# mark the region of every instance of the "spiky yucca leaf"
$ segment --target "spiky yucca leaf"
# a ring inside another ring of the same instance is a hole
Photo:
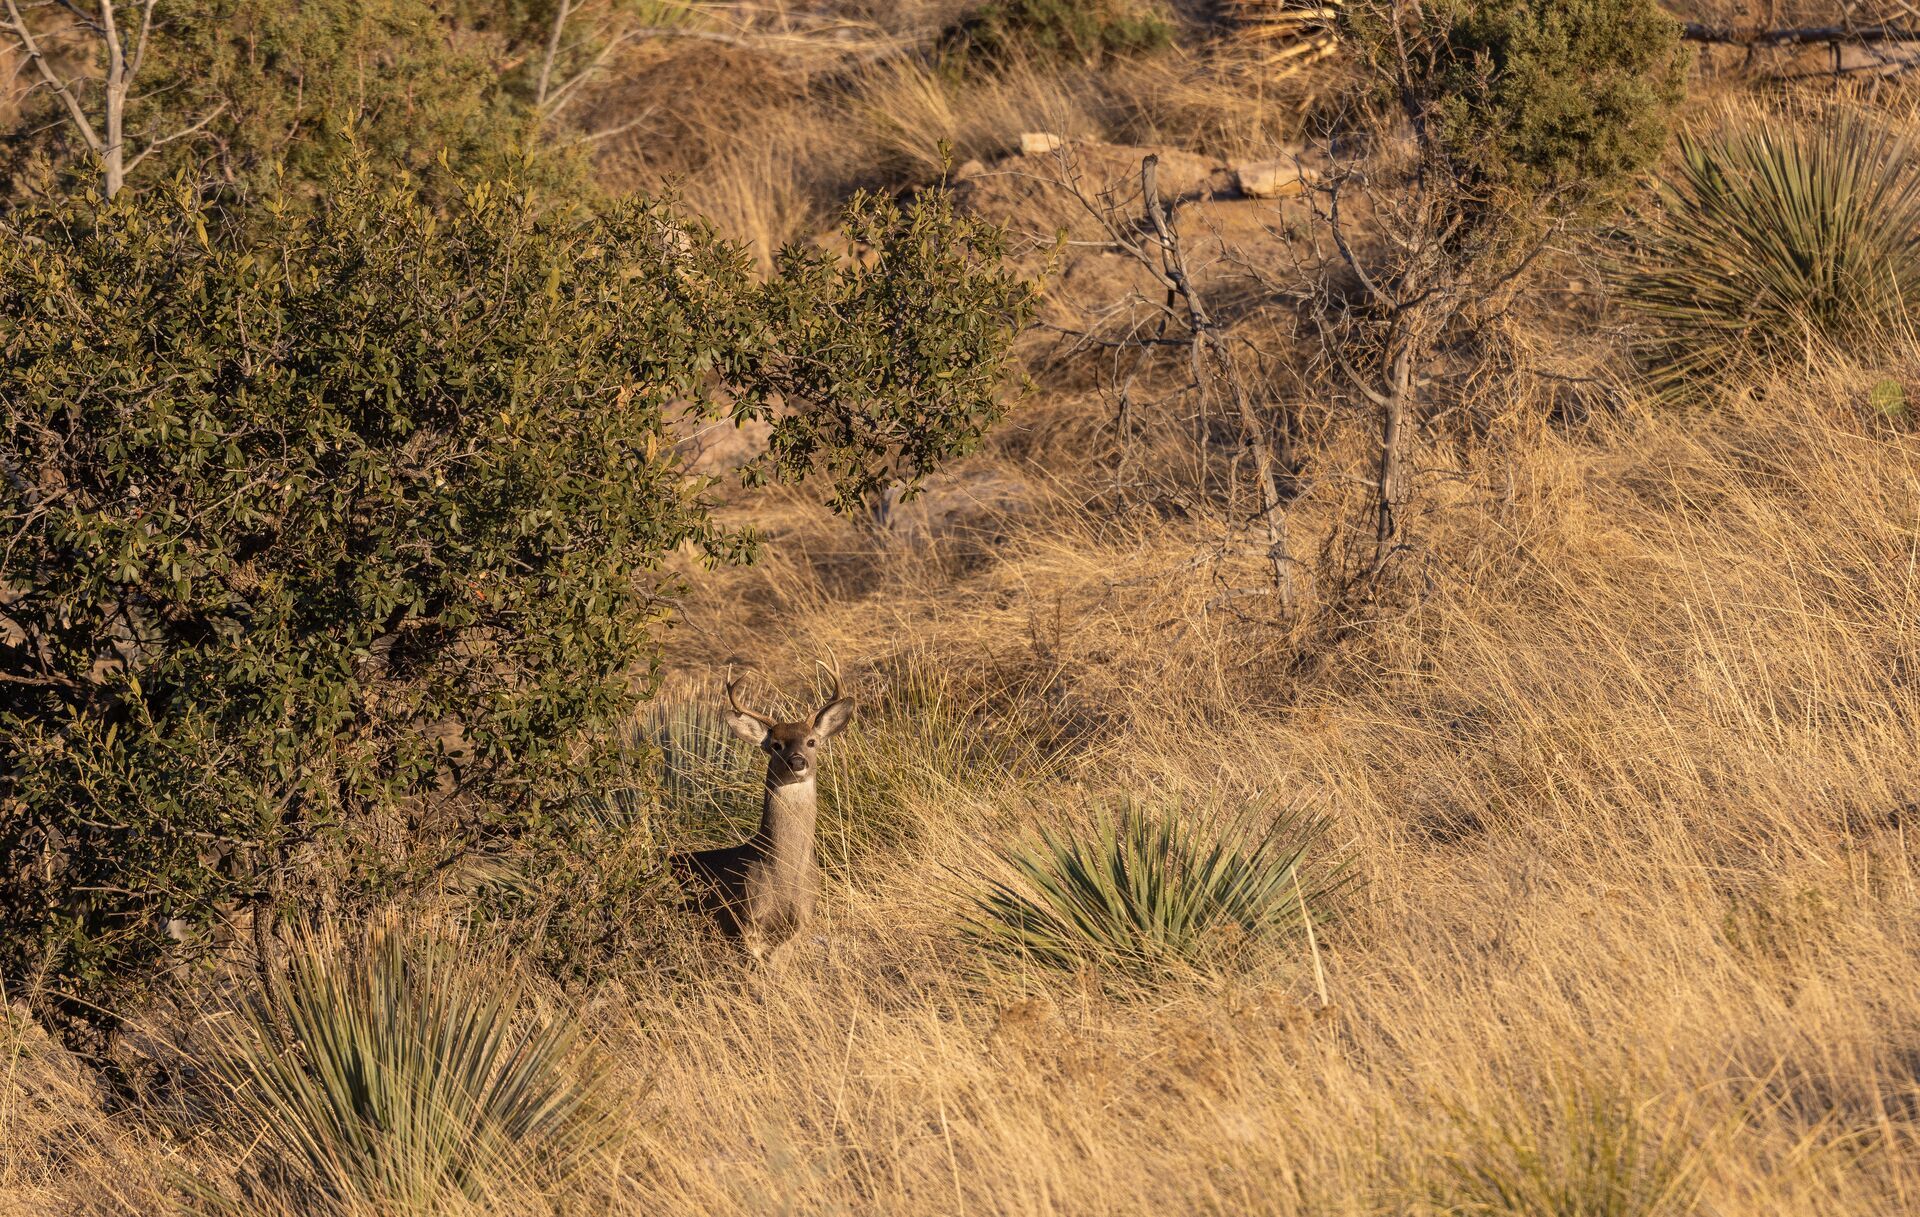
[[[1731,367],[1801,354],[1816,342],[1859,342],[1904,324],[1920,293],[1920,174],[1909,139],[1856,112],[1834,108],[1805,122],[1778,121],[1730,124],[1706,138],[1682,136],[1679,168],[1660,190],[1660,203],[1622,272],[1622,298],[1648,323],[1642,361],[1662,390],[1678,394]]]
[[[459,1212],[565,1181],[609,1138],[611,1126],[601,1063],[565,1016],[537,1023],[500,970],[461,945],[427,940],[405,945],[397,934],[371,935],[350,947],[333,931],[306,937],[292,954],[278,1003],[258,993],[227,1019],[217,1020],[207,1066],[227,1091],[219,1116],[235,1136],[258,1146],[249,1205],[307,1212]]]
[[[726,725],[718,708],[700,701],[660,701],[649,706],[639,722],[641,741],[659,751],[659,798],[669,816],[678,822],[747,821],[756,811],[765,772],[765,757],[735,738]]]
[[[1047,965],[1070,970],[1092,965],[1148,977],[1172,965],[1203,965],[1225,960],[1252,942],[1305,928],[1301,898],[1314,916],[1345,878],[1338,864],[1304,874],[1300,863],[1310,847],[1323,840],[1326,822],[1291,810],[1272,815],[1257,807],[1231,815],[1182,816],[1178,808],[1145,809],[1127,802],[1083,832],[1041,830],[1040,847],[1005,851],[1000,857],[1016,875],[1015,881],[992,881],[966,925],[974,940]]]

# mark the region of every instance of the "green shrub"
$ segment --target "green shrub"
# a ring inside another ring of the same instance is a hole
[[[1809,123],[1774,121],[1732,124],[1702,138],[1683,137],[1679,161],[1621,271],[1622,297],[1649,331],[1640,356],[1657,383],[1673,393],[1720,376],[1733,366],[1804,356],[1814,343],[1867,343],[1907,324],[1920,294],[1920,168],[1907,139],[1859,113],[1835,109]]]
[[[469,926],[510,948],[515,959],[574,990],[586,990],[671,966],[682,944],[681,892],[670,881],[661,861],[676,839],[663,828],[654,794],[639,778],[553,809],[533,831],[499,852],[472,856],[444,876],[444,885],[461,893]]]
[[[1577,211],[1612,200],[1657,161],[1665,146],[1673,111],[1683,96],[1688,57],[1680,42],[1680,25],[1654,0],[1427,0],[1416,6],[1401,0],[1353,0],[1342,8],[1348,32],[1393,106],[1417,115],[1429,143],[1476,212],[1509,220]],[[1396,62],[1404,47],[1409,62]]]
[[[945,34],[940,45],[940,54],[949,65],[962,70],[978,66],[991,70],[1025,60],[1061,61],[1091,64],[1107,59],[1134,55],[1171,45],[1174,29],[1155,4],[1140,0],[991,0]]]
[[[455,164],[503,164],[528,147],[535,130],[526,88],[501,73],[499,64],[536,59],[548,5],[514,0],[380,0],[201,0],[159,5],[125,117],[133,156],[145,152],[148,139],[193,129],[192,134],[157,147],[128,179],[136,189],[162,186],[181,172],[233,196],[276,193],[275,170],[296,181],[317,182],[329,173],[329,134],[351,125],[362,148],[383,174],[412,171],[430,191],[458,191],[459,178],[441,170],[435,159],[444,148]],[[18,189],[56,191],[55,175],[72,172],[91,179],[86,156],[56,97],[43,89],[30,98],[13,132],[0,132],[0,180],[12,176]],[[79,75],[100,78],[106,56],[100,40],[84,34],[51,42],[74,57]],[[141,26],[141,5],[117,0],[119,23],[129,40]],[[547,157],[537,167],[555,180],[571,180],[564,158]],[[24,7],[45,41],[63,26]],[[98,127],[98,85],[80,91]]]
[[[1291,811],[1275,814],[1253,807],[1232,816],[1189,818],[1176,807],[1149,810],[1129,803],[1097,820],[1089,831],[1057,833],[1042,829],[1040,848],[1015,849],[1000,855],[1015,879],[992,882],[967,924],[969,935],[984,946],[1067,971],[1092,966],[1147,979],[1172,967],[1223,964],[1254,943],[1306,929],[1306,915],[1319,922],[1345,875],[1341,864],[1304,868],[1305,854],[1324,843],[1325,822]]]
[[[991,223],[959,211],[948,189],[923,190],[909,206],[887,196],[859,194],[847,206],[840,233],[857,256],[843,260],[809,244],[781,250],[762,310],[771,328],[754,347],[760,358],[747,375],[793,408],[773,428],[766,457],[749,469],[750,478],[799,478],[817,470],[831,483],[834,508],[850,512],[893,484],[902,485],[909,498],[925,474],[976,449],[988,430],[1003,418],[1008,403],[994,391],[1008,375],[1010,337],[1033,314],[1033,285],[1002,267],[1008,252],[1006,233]],[[759,404],[752,398],[735,406],[738,414]]]
[[[841,502],[882,477],[912,479],[972,444],[1001,410],[995,398],[1031,290],[998,263],[999,234],[932,195],[910,207],[863,199],[848,219],[875,247],[867,263],[794,253],[770,283],[750,278],[746,253],[645,199],[597,215],[557,206],[507,179],[479,181],[442,209],[405,182],[382,186],[362,156],[335,171],[312,209],[272,199],[234,225],[182,188],[22,216],[0,246],[0,514],[8,540],[0,614],[0,909],[0,978],[20,991],[55,979],[80,1010],[95,1010],[112,982],[147,974],[169,948],[159,929],[168,916],[210,921],[221,902],[327,889],[363,900],[422,881],[464,851],[540,833],[554,810],[602,784],[614,752],[610,730],[640,699],[676,550],[723,562],[747,555],[751,539],[712,522],[701,483],[682,474],[665,430],[669,409],[777,418],[782,478],[825,469]]]
[[[1426,1188],[1432,1212],[1484,1214],[1488,1217],[1684,1217],[1698,1209],[1699,1167],[1697,1152],[1679,1122],[1651,1120],[1648,1106],[1604,1086],[1585,1082],[1555,1089],[1546,1103],[1519,1102],[1488,1112],[1456,1111],[1453,1119],[1463,1144],[1440,1163],[1439,1178]]]
[[[568,985],[589,987],[642,970],[655,975],[674,967],[684,946],[683,895],[662,864],[666,853],[706,836],[715,845],[744,840],[757,825],[765,773],[764,755],[740,743],[712,706],[696,702],[661,700],[646,705],[625,733],[617,772],[603,788],[556,807],[531,834],[501,852],[474,859],[448,878],[470,890],[469,916],[473,924],[512,946],[515,956]]]
[[[231,1140],[246,1149],[245,1200],[233,1212],[457,1212],[554,1187],[577,1175],[613,1137],[615,1108],[604,1062],[566,1014],[538,1019],[509,973],[466,948],[424,939],[410,946],[392,932],[350,944],[322,932],[293,951],[278,1001],[256,995],[223,1017],[204,1021],[211,1037],[196,1060],[221,1086],[210,1114]]]
[[[268,206],[248,240],[217,238],[200,204],[181,193],[119,200],[89,215],[48,214],[0,253],[0,393],[9,481],[0,502],[13,542],[6,571],[11,695],[0,721],[9,759],[0,774],[0,906],[16,932],[2,950],[9,979],[49,968],[86,985],[153,960],[156,916],[207,915],[218,900],[259,895],[299,858],[306,887],[338,856],[348,884],[376,891],[472,840],[522,828],[600,768],[575,745],[580,731],[626,712],[665,581],[656,565],[683,543],[721,559],[741,554],[745,539],[718,529],[658,438],[670,400],[701,397],[709,374],[739,362],[750,302],[743,258],[650,203],[605,216],[540,218],[534,200],[508,183],[477,185],[444,217],[403,187],[378,186],[363,160],[343,171],[314,215]]]

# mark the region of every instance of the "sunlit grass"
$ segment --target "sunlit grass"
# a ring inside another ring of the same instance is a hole
[[[1699,1210],[1699,1155],[1682,1124],[1647,1102],[1590,1081],[1556,1088],[1540,1103],[1523,1103],[1512,1099],[1494,1112],[1456,1112],[1454,1120],[1464,1145],[1441,1159],[1426,1212],[1494,1217],[1684,1217]]]

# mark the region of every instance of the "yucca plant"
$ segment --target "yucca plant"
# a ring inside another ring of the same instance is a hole
[[[1338,860],[1311,869],[1302,866],[1307,854],[1325,840],[1326,822],[1295,809],[1246,808],[1234,813],[1185,815],[1178,806],[1148,809],[1127,801],[1083,830],[1041,831],[1039,846],[1006,850],[1000,856],[1013,878],[991,881],[964,928],[981,945],[1067,971],[1091,966],[1148,979],[1171,968],[1205,966],[1229,961],[1252,943],[1306,930],[1308,915],[1319,921],[1346,874]]]
[[[1684,1123],[1676,1117],[1656,1119],[1651,1107],[1601,1083],[1585,1081],[1566,1087],[1556,1087],[1544,1104],[1511,1101],[1492,1111],[1453,1113],[1464,1146],[1441,1159],[1437,1178],[1424,1189],[1429,1206],[1418,1211],[1491,1217],[1685,1217],[1699,1208],[1700,1158]]]
[[[246,1176],[246,1211],[432,1214],[469,1211],[565,1183],[609,1140],[611,1126],[601,1061],[568,1017],[533,1018],[518,987],[496,966],[462,944],[373,933],[350,946],[336,933],[323,931],[298,943],[276,998],[258,992],[226,1018],[212,1020],[213,1037],[204,1065],[224,1085],[217,1117],[263,1167]]]
[[[1672,396],[1731,367],[1792,357],[1820,343],[1869,341],[1904,324],[1920,294],[1920,172],[1909,140],[1861,113],[1835,108],[1803,121],[1732,122],[1706,137],[1683,136],[1677,170],[1660,186],[1659,204],[1621,270],[1622,298],[1647,324],[1641,362],[1661,389]]]
[[[765,771],[765,759],[736,738],[725,725],[718,707],[698,701],[658,701],[647,707],[639,722],[637,742],[658,752],[658,792],[661,805],[671,819],[682,823],[721,819],[750,825],[756,812]]]

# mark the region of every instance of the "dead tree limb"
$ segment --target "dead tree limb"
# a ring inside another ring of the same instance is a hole
[[[1283,604],[1291,604],[1295,593],[1285,510],[1274,468],[1273,452],[1263,424],[1248,395],[1232,351],[1191,280],[1183,250],[1158,195],[1156,181],[1158,156],[1148,155],[1142,162],[1142,189],[1147,218],[1155,232],[1161,255],[1161,275],[1185,303],[1194,340],[1190,349],[1193,373],[1203,395],[1222,385],[1239,419],[1245,447],[1251,451],[1261,503],[1260,513],[1269,544],[1267,554],[1274,586]]]
[[[1843,43],[1863,44],[1920,42],[1920,29],[1888,25],[1849,26],[1845,25],[1767,30],[1763,29],[1740,29],[1690,22],[1682,24],[1682,39],[1691,42],[1752,48]]]
[[[535,90],[535,108],[544,108],[547,102],[554,68],[559,55],[566,25],[571,13],[571,0],[559,0],[550,27]]]
[[[6,29],[12,34],[41,79],[62,101],[70,121],[89,149],[97,155],[103,156],[105,145],[69,85],[54,72],[31,29],[20,12],[14,0],[4,0],[7,17]]]

